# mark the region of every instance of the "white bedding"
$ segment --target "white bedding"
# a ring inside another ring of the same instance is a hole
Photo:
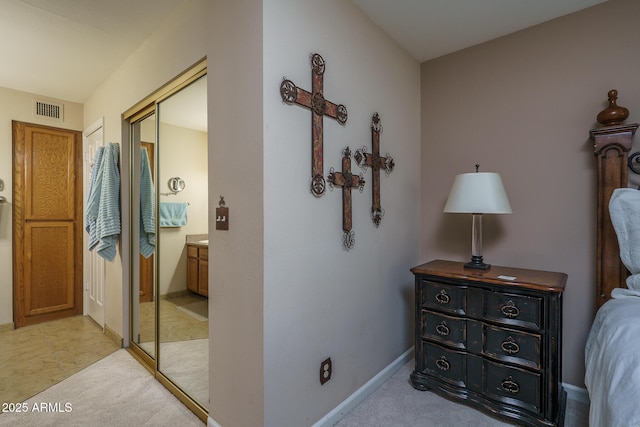
[[[590,399],[589,427],[640,427],[640,297],[612,298],[602,306],[597,313],[590,331],[585,350],[585,360],[586,368],[585,381]]]

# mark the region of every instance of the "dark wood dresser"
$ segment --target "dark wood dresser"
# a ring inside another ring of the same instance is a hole
[[[410,377],[412,385],[419,390],[430,389],[450,398],[461,399],[466,403],[493,415],[530,426],[563,426],[566,394],[562,386],[562,295],[568,275],[561,273],[494,266],[487,271],[464,269],[464,263],[437,260],[410,269],[415,276],[415,368]]]

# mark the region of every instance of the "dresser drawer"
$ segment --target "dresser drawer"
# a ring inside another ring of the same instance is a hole
[[[518,326],[536,330],[542,330],[544,326],[543,324],[542,309],[543,303],[542,298],[537,297],[487,291],[483,293],[484,298],[484,310],[483,317],[488,320],[494,321],[502,324]]]
[[[542,386],[542,378],[541,374],[532,372],[525,370],[493,363],[485,360],[484,365],[484,369],[483,394],[491,399],[502,402],[506,404],[517,406],[536,414],[542,414],[541,390]]]
[[[451,317],[443,314],[433,312],[426,310],[422,310],[421,315],[421,332],[423,338],[440,342],[451,347],[462,349],[466,348],[467,331],[466,326],[467,319]]]
[[[476,356],[448,349],[429,342],[422,341],[423,373],[437,378],[457,387],[462,387],[508,405],[516,406],[535,414],[540,414],[542,410],[541,403],[542,374],[518,368],[501,365]]]
[[[420,284],[423,288],[422,294],[423,298],[422,302],[422,306],[440,311],[443,311],[463,315],[466,313],[466,287],[449,285],[439,282],[432,281],[425,279],[421,279]]]
[[[467,368],[465,363],[467,362],[465,353],[447,349],[439,346],[435,344],[424,341],[422,343],[422,353],[424,369],[423,373],[434,376],[453,385],[460,387],[466,387]]]
[[[540,370],[542,366],[541,359],[541,354],[542,336],[537,334],[486,325],[483,325],[484,331],[484,346],[483,353],[492,358],[502,361],[517,364],[531,369]]]
[[[531,369],[540,370],[542,366],[541,355],[542,335],[493,325],[469,319],[453,317],[427,310],[421,310],[420,334],[422,338],[437,342],[451,348],[464,350],[481,355],[487,356],[496,360],[519,365]]]

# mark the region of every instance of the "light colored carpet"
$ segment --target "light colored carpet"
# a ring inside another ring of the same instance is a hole
[[[0,413],[0,426],[119,426],[161,426],[202,427],[203,423],[167,390],[125,350],[121,349],[26,401],[27,413]],[[450,427],[454,426],[499,427],[512,426],[467,406],[445,399],[434,393],[415,390],[409,383],[408,378],[413,366],[413,361],[406,364],[369,397],[338,423],[335,427]],[[588,425],[588,405],[568,399],[565,427],[584,427]],[[34,412],[33,407],[40,408],[44,403],[52,412]]]
[[[208,320],[208,300],[200,301],[193,303],[185,305],[180,306],[176,306],[177,309],[193,317],[198,320],[203,321]]]
[[[471,407],[444,398],[435,393],[428,391],[419,391],[412,387],[409,381],[409,376],[413,369],[415,363],[411,361],[398,370],[395,374],[351,412],[344,417],[335,427],[449,427],[457,426],[490,427],[511,427],[518,424],[511,424],[490,416]],[[564,427],[588,427],[588,405],[568,399]]]
[[[194,340],[164,343],[160,344],[160,365],[159,370],[192,397],[206,408],[209,408],[209,339]]]
[[[209,393],[208,376],[209,368],[208,362],[209,352],[209,339],[196,339],[198,340],[177,341],[173,342],[161,343],[160,348],[160,352],[161,356],[159,370],[179,387],[206,408],[209,409]],[[143,343],[139,346],[144,349],[149,355],[154,343]]]
[[[25,401],[27,413],[0,413],[0,426],[161,426],[202,427],[203,423],[185,406],[180,402],[125,350],[121,349],[44,391]],[[43,408],[48,407],[48,412],[36,412],[34,408]]]

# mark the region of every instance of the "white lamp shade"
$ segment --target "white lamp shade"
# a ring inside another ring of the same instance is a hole
[[[446,204],[443,211],[448,213],[511,214],[512,212],[506,193],[499,174],[487,172],[477,172],[457,175],[455,179]]]

